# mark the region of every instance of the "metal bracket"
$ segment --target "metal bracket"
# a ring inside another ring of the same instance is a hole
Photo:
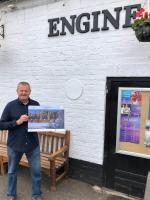
[[[5,37],[4,32],[4,25],[0,25],[0,33],[1,31],[0,35],[3,39]]]

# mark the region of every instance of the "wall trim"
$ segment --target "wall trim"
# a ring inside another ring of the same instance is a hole
[[[70,168],[69,169],[69,177],[85,182],[93,185],[97,185],[101,187],[102,185],[102,165],[89,162],[72,158],[69,158],[69,164]]]

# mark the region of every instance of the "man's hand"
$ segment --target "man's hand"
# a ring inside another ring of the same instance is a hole
[[[20,117],[16,122],[17,125],[21,125],[23,123],[28,121],[28,116],[26,115],[21,115]]]

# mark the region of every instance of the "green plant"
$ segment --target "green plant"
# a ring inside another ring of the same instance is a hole
[[[140,27],[145,26],[149,26],[150,24],[150,15],[147,11],[146,12],[144,8],[141,8],[140,10],[136,12],[136,19],[135,19],[133,24],[132,25],[132,29],[135,31],[139,29]]]

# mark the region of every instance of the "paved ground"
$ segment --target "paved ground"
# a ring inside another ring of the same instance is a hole
[[[57,191],[55,192],[50,192],[49,189],[49,181],[47,177],[43,175],[42,189],[45,200],[125,200],[130,199],[132,198],[120,196],[119,194],[114,194],[110,191],[102,190],[99,188],[94,188],[90,185],[73,179],[66,179],[62,182],[57,185]],[[26,169],[21,169],[18,174],[18,200],[31,200],[31,190],[30,175],[28,170]],[[7,174],[3,176],[0,176],[0,200],[7,200],[6,193],[7,178]]]

